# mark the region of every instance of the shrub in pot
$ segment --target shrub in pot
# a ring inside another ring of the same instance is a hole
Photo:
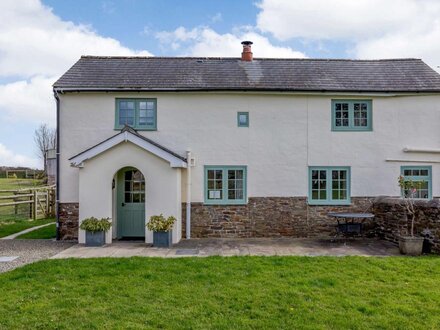
[[[422,254],[423,245],[424,237],[414,235],[414,225],[417,213],[415,206],[415,198],[417,193],[417,189],[421,189],[420,188],[423,182],[419,181],[415,182],[411,180],[405,179],[402,175],[398,179],[399,185],[403,192],[403,201],[404,199],[406,221],[408,221],[408,215],[411,219],[410,226],[410,235],[401,235],[399,238],[399,249],[402,254],[417,256]]]
[[[161,247],[170,248],[172,245],[172,227],[177,219],[172,216],[166,218],[161,214],[159,215],[155,215],[151,216],[149,221],[146,226],[149,230],[153,231],[153,246],[157,247]]]
[[[90,217],[83,220],[79,228],[86,231],[86,246],[101,246],[105,244],[105,234],[111,227],[111,222],[109,218],[98,219],[94,217]]]

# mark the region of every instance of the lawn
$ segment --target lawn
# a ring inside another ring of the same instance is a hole
[[[45,227],[38,229],[35,230],[25,234],[20,235],[15,239],[51,239],[56,237],[56,224],[52,224]]]
[[[411,258],[399,257],[392,258],[332,257],[211,257],[203,258],[161,259],[157,258],[46,260],[0,275],[0,328],[83,329],[129,328],[210,329],[342,329],[440,329],[440,258],[432,257]]]
[[[47,218],[49,219],[30,220],[0,221],[0,238],[3,237],[16,233],[29,228],[37,226],[56,221],[54,218]]]

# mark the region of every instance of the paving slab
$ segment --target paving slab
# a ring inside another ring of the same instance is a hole
[[[89,247],[79,244],[73,246],[51,257],[55,259],[70,258],[128,257],[138,256],[151,257],[175,258],[186,257],[229,256],[242,256],[246,255],[259,256],[388,256],[399,255],[398,247],[390,242],[374,239],[355,239],[343,241],[334,241],[330,239],[310,239],[276,238],[231,239],[227,238],[209,238],[207,239],[199,239],[183,240],[169,249],[152,247],[144,243],[136,242],[117,242],[101,247]]]

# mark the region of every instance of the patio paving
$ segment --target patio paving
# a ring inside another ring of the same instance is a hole
[[[89,247],[79,244],[73,246],[53,256],[54,259],[73,258],[123,257],[141,256],[146,257],[164,257],[168,258],[187,257],[226,256],[342,256],[393,256],[400,255],[398,247],[392,243],[375,239],[358,239],[333,241],[329,239],[308,239],[274,238],[233,239],[223,238],[208,238],[206,239],[199,239],[183,240],[170,249],[156,248],[149,246],[142,242],[123,242],[117,241],[112,244],[101,247]]]

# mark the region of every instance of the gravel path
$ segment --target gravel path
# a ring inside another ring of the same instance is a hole
[[[12,261],[6,262],[0,262],[0,273],[11,270],[24,265],[30,263],[49,258],[54,255],[76,244],[75,242],[67,242],[65,241],[61,242],[53,240],[36,240],[0,240],[0,257],[5,257],[18,256],[18,258]]]

